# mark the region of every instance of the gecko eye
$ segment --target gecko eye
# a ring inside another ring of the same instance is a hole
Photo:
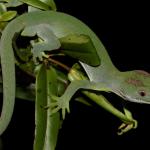
[[[144,97],[145,95],[146,97],[146,92],[144,91],[139,91],[140,96]]]

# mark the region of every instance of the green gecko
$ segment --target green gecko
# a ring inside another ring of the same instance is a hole
[[[81,63],[87,74],[90,80],[72,81],[71,83],[65,92],[63,96],[55,98],[56,102],[52,105],[57,106],[53,110],[54,113],[60,109],[62,109],[64,116],[66,109],[69,110],[69,102],[71,98],[77,90],[81,88],[84,89],[89,89],[101,91],[107,91],[112,92],[120,96],[124,99],[130,101],[140,103],[150,103],[150,79],[149,74],[143,71],[137,71],[121,72],[116,69],[112,63],[109,57],[107,52],[97,36],[90,28],[83,23],[77,19],[69,15],[63,13],[50,11],[38,12],[34,12],[25,14],[18,17],[8,24],[3,33],[1,39],[1,45],[0,50],[2,70],[3,80],[3,104],[2,111],[0,119],[0,136],[4,132],[8,125],[11,119],[13,111],[15,96],[15,61],[13,49],[12,44],[12,40],[16,33],[21,33],[24,29],[24,31],[34,26],[40,26],[43,24],[51,30],[55,36],[59,39],[66,37],[71,34],[81,34],[88,35],[91,39],[97,51],[98,55],[101,60],[101,65],[96,67],[92,67],[84,63]],[[45,51],[41,45],[39,52]],[[55,49],[58,48],[56,43],[56,48],[52,47]],[[64,39],[64,42],[68,40]],[[9,110],[9,113],[6,111]]]
[[[42,59],[43,54],[41,52],[41,48],[47,50],[52,50],[57,49],[61,46],[59,41],[57,37],[55,35],[51,30],[50,26],[48,24],[44,24],[40,23],[42,24],[30,26],[25,28],[22,33],[23,36],[32,36],[30,37],[36,36],[40,37],[39,42],[35,42],[33,39],[31,42],[32,47],[33,47],[31,52],[33,53],[33,60],[36,61],[37,56],[41,61]]]

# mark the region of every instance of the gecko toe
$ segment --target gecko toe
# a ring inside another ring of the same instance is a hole
[[[57,113],[60,109],[61,108],[57,107],[53,109],[51,109],[51,114],[53,114]]]

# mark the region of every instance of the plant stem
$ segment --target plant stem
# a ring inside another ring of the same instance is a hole
[[[64,64],[60,62],[49,57],[48,60],[53,63],[63,68],[69,72],[71,68]]]
[[[103,95],[98,95],[94,93],[87,91],[83,91],[81,92],[93,101],[104,109],[106,110],[117,117],[122,121],[125,123],[134,123],[133,119],[126,118],[128,117],[125,115],[120,111],[113,106]]]

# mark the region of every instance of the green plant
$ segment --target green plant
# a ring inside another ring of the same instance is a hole
[[[56,6],[53,0],[0,0],[0,27],[1,33],[4,29],[1,48],[10,49],[6,45],[12,43],[15,56],[15,63],[18,69],[17,71],[22,71],[27,76],[31,77],[33,79],[26,85],[22,84],[17,78],[17,84],[15,84],[15,75],[13,67],[2,67],[2,72],[6,75],[1,82],[0,88],[2,93],[2,84],[4,81],[4,88],[6,92],[8,89],[12,89],[16,85],[16,97],[22,99],[35,101],[35,125],[36,123],[35,134],[34,149],[38,150],[45,149],[55,149],[58,134],[61,122],[65,117],[66,109],[69,113],[69,107],[67,102],[61,105],[65,104],[64,108],[58,107],[57,99],[65,92],[70,82],[77,81],[81,82],[87,80],[89,84],[90,73],[95,69],[94,67],[101,65],[101,59],[108,59],[105,54],[99,58],[98,52],[92,42],[91,37],[85,34],[79,34],[68,31],[70,33],[64,37],[58,38],[45,23],[37,24],[42,13],[45,16],[50,17],[47,10],[51,10],[56,11]],[[123,121],[123,123],[119,128],[121,134],[137,126],[137,122],[132,118],[132,114],[124,107],[124,114],[110,104],[104,96],[100,94],[96,94],[93,92],[85,90],[81,90],[81,94],[75,99],[86,105],[93,105],[85,99],[87,97]],[[7,119],[1,127],[1,133],[5,130],[11,118],[14,105],[11,100],[12,105],[6,105],[4,113]],[[13,36],[9,38],[9,35],[15,31],[8,32],[9,28],[13,23],[11,22],[24,13],[28,14],[23,16],[23,20],[18,19],[18,23],[22,23],[23,29],[14,20],[15,29],[17,30]],[[12,53],[7,53],[3,50],[1,55],[2,59],[2,66],[6,66],[13,65],[6,62],[4,58],[6,56],[8,60],[14,61]],[[91,72],[85,67],[81,68],[80,61],[93,67],[94,68]],[[101,84],[101,88],[97,89],[107,92],[111,89],[106,88]],[[27,19],[29,15],[33,15],[35,20]],[[5,99],[13,99],[14,95],[9,93],[11,95]],[[86,28],[84,33],[93,32]],[[14,73],[11,79],[9,77],[9,72]],[[19,11],[19,6],[23,6],[23,10]],[[141,96],[145,95],[145,91],[141,91]],[[62,108],[62,113],[57,111]],[[143,102],[147,101],[143,97]],[[95,59],[90,60],[91,56]],[[88,88],[85,85],[83,89]],[[93,90],[97,87],[94,85]],[[32,25],[26,25],[26,23],[31,24]],[[95,70],[100,74],[100,71]],[[9,84],[11,80],[12,85]],[[71,92],[75,93],[72,89]],[[34,13],[28,13],[34,11]],[[61,26],[64,28],[64,24]],[[120,94],[119,96],[125,96]],[[9,102],[5,101],[6,104]],[[109,66],[111,66],[108,61]]]

